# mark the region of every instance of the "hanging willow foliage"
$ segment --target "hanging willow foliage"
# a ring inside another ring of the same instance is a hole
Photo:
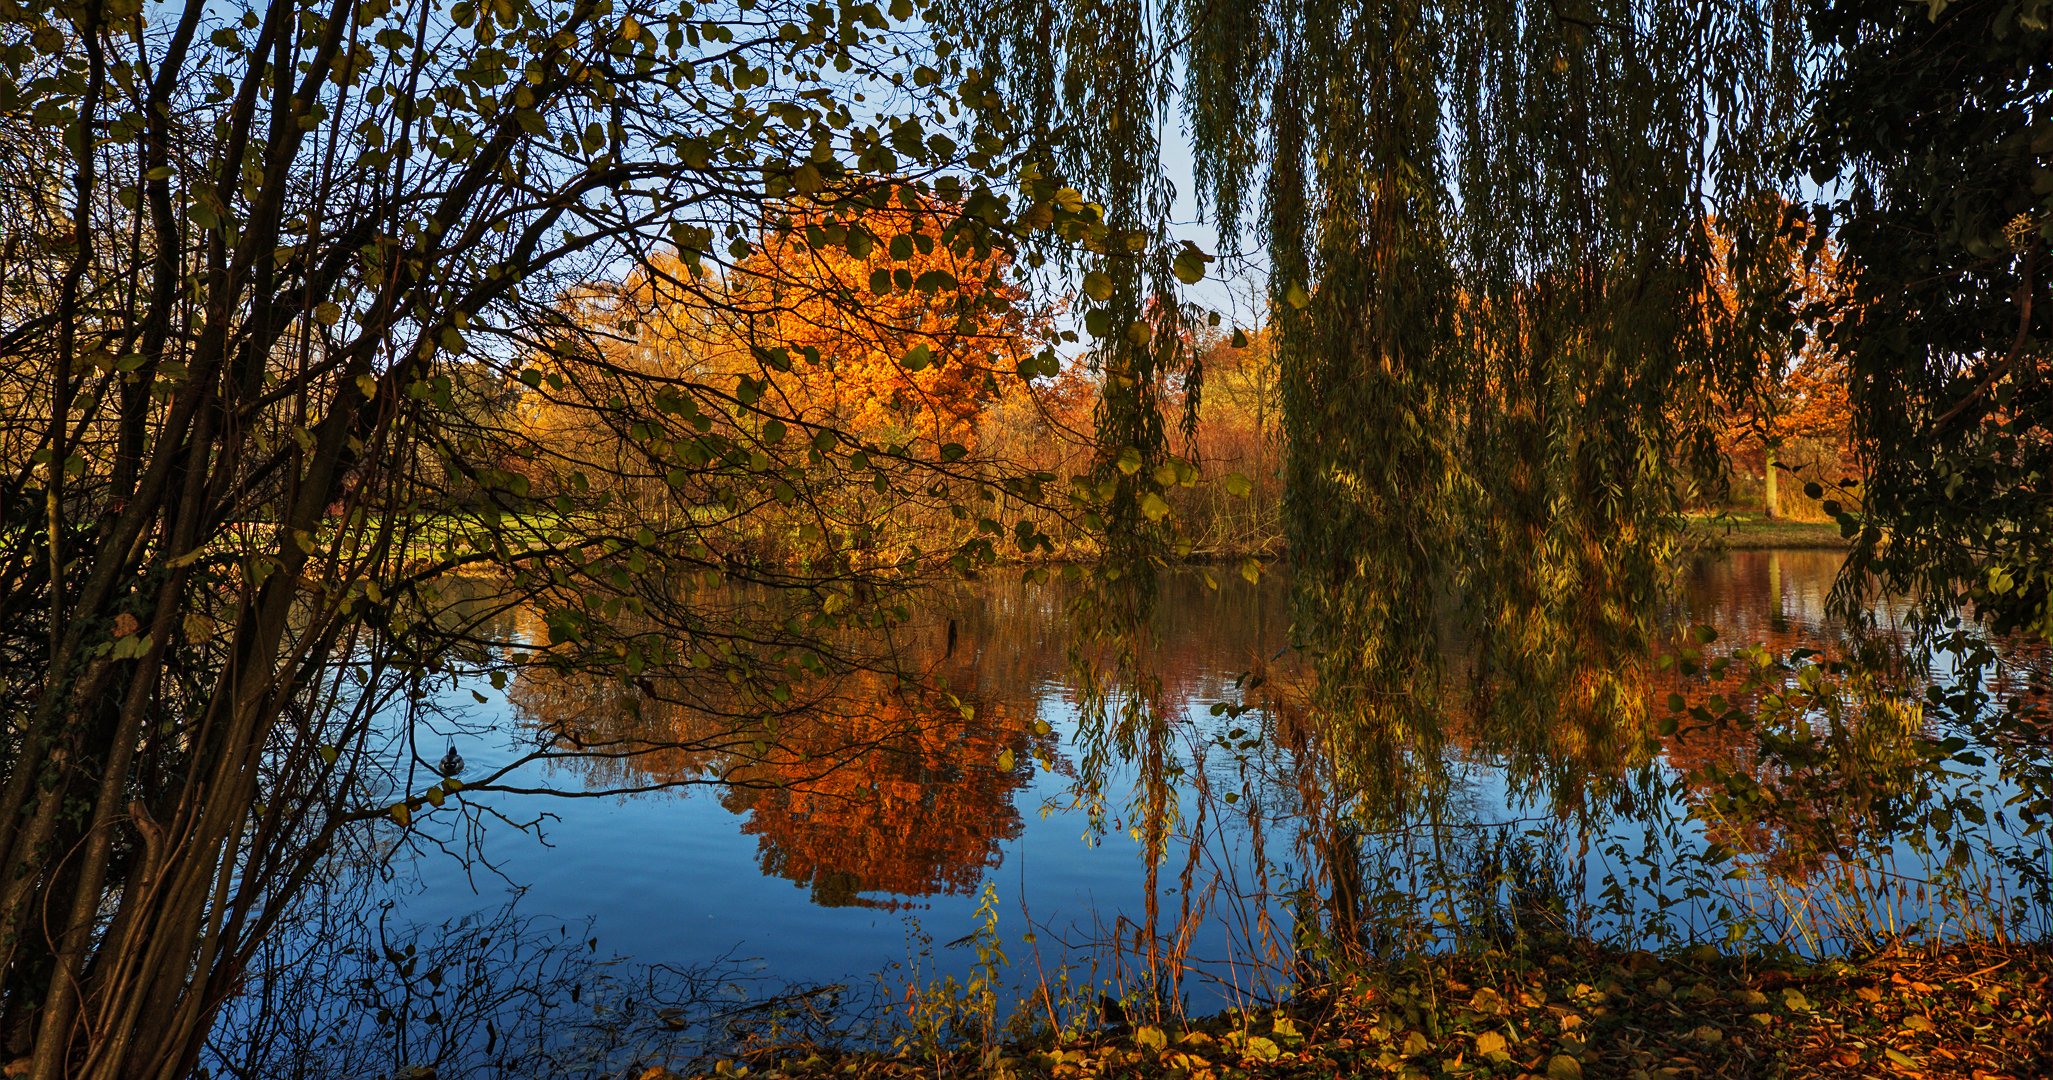
[[[1158,45],[1171,31],[1174,12],[1127,0],[1091,0],[1071,6],[1027,3],[985,6],[944,0],[928,12],[939,24],[959,29],[986,71],[1007,73],[984,104],[985,138],[1015,143],[1031,174],[1086,179],[1106,228],[1063,255],[1082,276],[1081,322],[1095,343],[1091,356],[1102,383],[1094,419],[1100,442],[1095,459],[1072,493],[1106,541],[1105,557],[1092,568],[1097,588],[1086,590],[1072,613],[1078,624],[1076,666],[1084,680],[1084,705],[1091,727],[1105,736],[1086,745],[1086,771],[1096,775],[1113,754],[1160,763],[1166,754],[1165,732],[1147,721],[1157,685],[1144,664],[1147,622],[1155,598],[1157,573],[1174,551],[1165,492],[1194,478],[1193,466],[1168,452],[1172,419],[1163,415],[1171,378],[1182,392],[1184,432],[1193,429],[1201,400],[1202,374],[1189,334],[1196,312],[1178,296],[1178,285],[1202,274],[1203,258],[1192,248],[1174,251],[1168,223],[1175,192],[1166,175],[1159,134],[1173,92]],[[1157,780],[1143,796],[1151,850],[1159,851],[1171,817],[1161,768],[1147,770]]]
[[[1137,234],[1162,240],[1168,202],[1158,137],[1177,106],[1190,134],[1201,201],[1225,237],[1265,245],[1289,441],[1285,524],[1295,579],[1295,641],[1314,657],[1322,697],[1362,783],[1390,789],[1438,758],[1443,615],[1458,610],[1511,699],[1537,710],[1621,703],[1631,671],[1588,679],[1649,634],[1687,500],[1718,477],[1708,424],[1713,393],[1743,391],[1788,323],[1779,272],[1765,252],[1786,221],[1773,156],[1796,121],[1809,68],[1796,5],[1775,0],[1171,0],[1151,9],[1138,0],[1012,1],[951,12],[1042,155]],[[1168,311],[1159,260],[1110,258],[1114,320],[1099,339],[1109,454],[1134,446],[1152,463],[1164,428],[1142,383],[1175,368],[1174,350],[1125,338],[1118,330],[1147,300]],[[1715,228],[1733,240],[1724,270],[1748,303],[1707,304]],[[1127,591],[1126,626],[1144,620],[1145,590]],[[1617,732],[1590,731],[1582,743],[1618,742]]]

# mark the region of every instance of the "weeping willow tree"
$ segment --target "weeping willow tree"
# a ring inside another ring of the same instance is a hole
[[[1166,173],[1156,117],[1171,101],[1172,87],[1145,51],[1162,39],[1170,13],[1131,3],[991,6],[939,0],[925,14],[970,44],[983,75],[1004,71],[981,102],[982,139],[1018,146],[1026,177],[1088,178],[1098,224],[1053,252],[1044,247],[1030,257],[1037,262],[1051,254],[1082,275],[1081,325],[1091,338],[1101,389],[1094,417],[1099,447],[1087,470],[1072,479],[1071,500],[1105,542],[1104,558],[1090,569],[1098,587],[1082,593],[1072,611],[1080,630],[1073,651],[1091,726],[1105,736],[1086,745],[1086,772],[1098,775],[1114,753],[1143,761],[1152,782],[1140,796],[1150,852],[1161,852],[1170,812],[1169,791],[1160,781],[1168,752],[1165,730],[1147,722],[1159,685],[1145,665],[1146,629],[1160,570],[1176,549],[1165,492],[1195,480],[1194,466],[1168,452],[1172,428],[1193,431],[1201,403],[1202,374],[1190,333],[1197,312],[1178,297],[1178,285],[1201,279],[1209,256],[1172,240],[1169,224],[1175,193]],[[1171,379],[1181,383],[1181,417],[1166,416]],[[1063,193],[1081,202],[1084,193],[1064,187]]]
[[[1147,378],[1203,383],[1191,360],[1162,343],[1171,263],[1161,133],[1180,122],[1190,135],[1199,203],[1230,245],[1266,253],[1270,326],[1280,358],[1288,445],[1284,518],[1294,576],[1294,641],[1311,659],[1330,746],[1350,785],[1399,815],[1430,807],[1439,786],[1448,626],[1474,637],[1513,751],[1577,749],[1577,759],[1627,760],[1646,743],[1635,654],[1643,654],[1681,545],[1681,509],[1721,479],[1708,426],[1714,394],[1742,392],[1790,329],[1786,287],[1767,252],[1787,225],[1777,153],[1799,119],[1810,56],[1795,3],[1667,0],[1166,0],[1014,1],[953,12],[1040,156],[1097,199],[1135,240],[1090,267],[1113,282],[1094,292],[1086,321],[1107,386],[1100,408],[1107,454],[1142,466],[1094,492],[1118,544],[1103,577],[1119,600],[1117,629],[1142,634],[1148,591],[1133,566],[1155,566],[1174,546],[1158,529],[1119,530],[1155,504],[1164,424]],[[1743,302],[1711,304],[1705,287],[1718,260]]]

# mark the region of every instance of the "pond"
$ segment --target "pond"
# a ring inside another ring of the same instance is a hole
[[[1711,627],[1680,645],[1576,684],[1569,703],[1542,713],[1508,707],[1515,694],[1478,690],[1455,658],[1428,737],[1372,708],[1344,723],[1389,725],[1414,742],[1364,763],[1337,749],[1291,648],[1286,576],[1178,573],[1163,584],[1155,665],[1163,741],[1100,759],[1073,680],[1065,613],[1072,586],[1005,573],[941,596],[908,650],[941,693],[912,692],[882,675],[850,675],[791,713],[772,747],[642,685],[638,693],[529,670],[497,689],[483,677],[459,682],[445,699],[466,776],[488,775],[562,739],[643,751],[531,761],[498,782],[567,796],[486,792],[419,819],[360,896],[356,918],[301,938],[297,951],[351,941],[361,955],[318,963],[294,1002],[238,1003],[224,1030],[267,1010],[324,1028],[329,1050],[357,1040],[385,1046],[386,1064],[504,1072],[517,1042],[561,1072],[714,1053],[763,1037],[935,1038],[986,980],[1002,1014],[1065,1018],[1138,995],[1198,1014],[1275,999],[1337,946],[1390,954],[1548,926],[1643,948],[1689,943],[1830,953],[1881,930],[2027,935],[2043,930],[2048,853],[2031,815],[2044,801],[2043,656],[2014,648],[1967,690],[1950,655],[1887,682],[1817,666],[1800,649],[1842,653],[1844,633],[1826,615],[1838,552],[1766,549],[1708,557],[1689,574],[1672,625]],[[1711,653],[1758,644],[1784,660],[1742,685],[1741,662],[1713,678]],[[1146,819],[1169,813],[1159,859],[1148,859]],[[1876,611],[1880,637],[1896,635],[1886,606]]]

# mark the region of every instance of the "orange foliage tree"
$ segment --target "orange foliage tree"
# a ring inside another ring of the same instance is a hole
[[[1020,381],[1014,377],[1034,349],[1039,327],[1025,306],[1025,292],[1008,278],[1010,259],[1003,253],[950,242],[940,208],[902,187],[856,226],[815,207],[797,207],[777,221],[730,278],[725,328],[737,346],[766,350],[775,370],[768,389],[799,419],[883,445],[972,446],[980,412]]]
[[[1745,296],[1735,279],[1733,242],[1714,225],[1710,232],[1715,252],[1709,298],[1729,318],[1795,318],[1784,330],[1764,337],[1778,344],[1758,354],[1758,367],[1738,382],[1745,389],[1725,395],[1718,404],[1723,421],[1720,442],[1728,460],[1751,471],[1758,463],[1763,485],[1763,507],[1770,518],[1783,515],[1778,473],[1793,467],[1821,474],[1843,468],[1849,446],[1851,418],[1845,362],[1808,323],[1811,312],[1825,310],[1844,287],[1834,246],[1796,226],[1783,230],[1758,257],[1786,268],[1782,291]]]
[[[1009,530],[1025,545],[1037,534],[967,510],[985,490],[1017,496],[1016,510],[1040,500],[1037,479],[977,451],[980,416],[997,401],[1022,394],[1039,365],[1035,352],[1043,324],[1012,277],[1010,257],[963,226],[973,209],[901,185],[879,184],[860,191],[825,194],[775,207],[756,236],[735,241],[736,258],[716,274],[689,256],[650,259],[623,282],[564,300],[589,335],[572,363],[544,353],[535,358],[521,412],[531,472],[560,478],[595,468],[612,479],[616,510],[786,557],[811,562],[861,552],[866,563],[895,558],[911,545],[984,543]],[[652,425],[650,415],[676,417],[674,426]]]

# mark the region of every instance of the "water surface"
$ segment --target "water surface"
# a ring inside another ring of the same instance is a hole
[[[385,926],[557,927],[590,958],[621,958],[615,969],[712,973],[692,989],[745,1006],[797,986],[838,986],[833,1006],[893,1018],[913,989],[994,966],[989,946],[1002,948],[1004,1001],[1027,1001],[1058,972],[1083,998],[1153,986],[1199,1012],[1278,995],[1316,959],[1292,921],[1308,910],[1347,911],[1345,933],[1369,950],[1425,947],[1535,911],[1611,940],[1653,946],[1696,940],[1831,951],[1843,929],[1804,905],[1846,895],[1849,851],[1904,863],[1868,889],[1890,919],[1950,926],[1941,874],[1962,845],[1999,918],[2026,918],[2033,876],[2047,871],[2044,843],[2015,833],[2018,787],[1983,731],[1961,731],[1961,760],[1905,772],[1900,754],[1868,771],[1897,785],[1881,792],[1759,746],[1755,733],[1670,712],[1669,694],[1705,702],[1720,686],[1647,661],[1591,678],[1580,707],[1537,716],[1503,707],[1518,687],[1477,692],[1457,642],[1429,756],[1401,753],[1395,771],[1327,759],[1318,716],[1288,638],[1286,581],[1189,572],[1167,581],[1160,604],[1157,711],[1172,719],[1152,770],[1177,821],[1153,874],[1143,844],[1148,774],[1115,754],[1095,810],[1077,791],[1085,748],[1064,620],[1070,587],[1003,574],[947,592],[899,650],[943,692],[921,692],[877,673],[841,677],[792,710],[769,739],[679,703],[657,683],[628,689],[530,669],[499,690],[481,678],[456,686],[444,703],[461,716],[466,776],[482,776],[564,735],[663,749],[603,759],[532,762],[501,782],[565,795],[471,794],[420,820],[381,888]],[[1836,551],[1740,551],[1707,560],[1690,575],[1672,622],[1715,627],[1718,646],[1837,649],[1843,636],[1826,615]],[[1945,732],[1912,702],[1893,735],[1869,717],[1820,726],[1869,756]],[[1908,813],[1937,799],[1985,817],[1983,833]],[[2037,659],[2018,653],[2007,676],[2020,687],[2036,678]],[[2044,752],[2010,740],[2007,759],[2044,762]],[[1774,812],[1734,817],[1766,790]],[[1148,983],[1166,961],[1178,978]]]

